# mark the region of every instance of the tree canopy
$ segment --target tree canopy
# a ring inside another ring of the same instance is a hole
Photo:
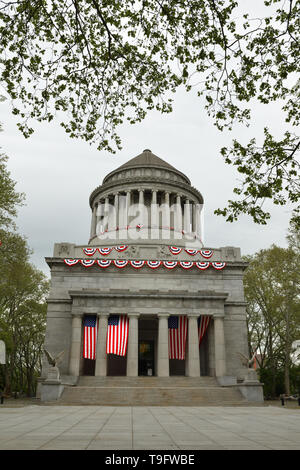
[[[241,213],[249,214],[255,222],[265,224],[270,215],[261,205],[266,199],[281,205],[291,202],[296,209],[299,200],[298,153],[300,144],[294,128],[299,124],[299,56],[300,4],[296,1],[265,0],[266,16],[259,18],[249,18],[244,2],[232,0],[52,0],[20,0],[16,1],[0,1],[0,80],[12,103],[12,112],[20,117],[19,128],[27,138],[33,131],[31,120],[51,121],[58,115],[63,117],[61,124],[71,137],[81,138],[91,143],[97,143],[98,149],[114,152],[122,146],[117,128],[124,122],[135,123],[144,119],[148,111],[155,109],[163,113],[172,112],[172,94],[182,85],[188,92],[193,87],[204,100],[206,110],[219,130],[231,129],[235,123],[249,124],[251,117],[251,102],[255,100],[265,105],[280,101],[285,121],[281,124],[290,126],[282,135],[273,137],[266,124],[264,131],[264,140],[258,143],[255,137],[246,145],[234,138],[232,146],[220,150],[225,162],[235,166],[241,178],[240,186],[234,188],[235,200],[229,200],[226,208],[215,210],[229,221],[236,220]],[[300,216],[295,213],[295,220],[300,226]]]

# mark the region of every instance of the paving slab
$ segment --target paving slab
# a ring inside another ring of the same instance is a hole
[[[300,408],[289,409],[272,406],[258,407],[218,407],[214,406],[202,407],[132,407],[78,406],[41,406],[34,404],[15,408],[9,407],[0,407],[0,450],[108,450],[269,450],[300,450]]]

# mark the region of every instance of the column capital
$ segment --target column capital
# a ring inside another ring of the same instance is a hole
[[[97,312],[96,316],[97,315],[99,317],[107,317],[111,314],[107,313]]]
[[[199,313],[188,313],[187,316],[189,318],[198,318],[202,315]]]
[[[83,318],[84,314],[85,313],[76,313],[78,312],[70,314],[72,315],[72,318]]]
[[[127,316],[130,318],[138,318],[140,317],[140,313],[136,313],[132,312],[134,313],[127,313]]]
[[[159,318],[169,317],[170,315],[170,313],[166,313],[162,312],[163,313],[158,313],[157,316]]]

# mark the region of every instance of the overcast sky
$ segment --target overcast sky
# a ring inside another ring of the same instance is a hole
[[[234,137],[245,143],[255,136],[261,144],[264,126],[268,126],[276,137],[281,137],[285,131],[279,105],[253,106],[253,124],[247,129],[237,125],[232,132],[219,132],[203,109],[201,101],[195,96],[195,92],[186,93],[182,90],[177,92],[173,114],[161,115],[153,110],[141,124],[123,127],[120,132],[123,142],[123,150],[114,155],[98,151],[85,142],[70,139],[57,122],[49,124],[34,124],[35,132],[27,141],[16,128],[16,119],[11,115],[8,101],[0,104],[0,117],[4,130],[0,135],[1,148],[9,157],[8,166],[12,177],[17,183],[17,190],[26,193],[26,206],[20,209],[17,221],[19,232],[27,237],[29,245],[35,251],[31,259],[37,267],[50,274],[44,258],[52,255],[54,242],[73,242],[79,244],[87,244],[90,231],[91,212],[88,201],[90,193],[101,183],[105,175],[148,148],[189,177],[193,186],[201,192],[204,198],[204,242],[207,247],[233,246],[240,247],[243,255],[254,253],[273,244],[286,247],[286,235],[292,207],[264,206],[271,211],[272,217],[267,226],[259,226],[246,216],[234,223],[226,223],[223,217],[214,215],[214,209],[225,206],[228,199],[233,198],[232,189],[236,185],[239,176],[235,169],[223,162],[220,152],[221,146],[229,146]]]

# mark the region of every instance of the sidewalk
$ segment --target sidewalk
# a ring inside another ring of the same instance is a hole
[[[7,402],[5,406],[0,406],[0,449],[21,450],[45,449],[50,450],[148,450],[212,450],[220,450],[224,449],[237,450],[243,449],[248,450],[295,449],[300,450],[300,409],[275,406],[251,407],[132,407],[84,406],[41,406],[33,404],[26,406],[10,406]]]

